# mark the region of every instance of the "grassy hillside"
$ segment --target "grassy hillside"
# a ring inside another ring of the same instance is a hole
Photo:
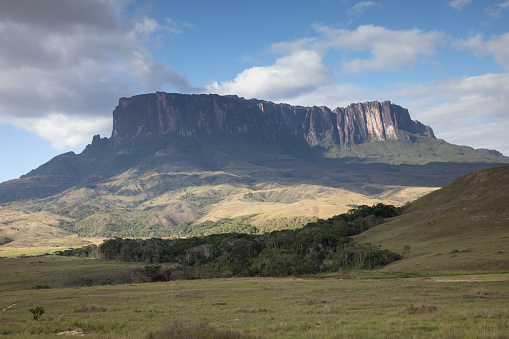
[[[81,238],[58,227],[62,221],[69,220],[69,218],[43,211],[37,212],[26,211],[0,207],[0,237],[5,237],[13,240],[0,246],[0,257],[13,257],[27,255],[38,255],[46,253],[50,253],[70,247],[79,247],[95,243],[99,243],[103,239],[87,239]]]
[[[387,267],[386,270],[400,271],[467,270],[509,270],[509,165],[468,174],[454,181],[450,184],[415,201],[405,213],[391,221],[355,237],[357,241],[379,245],[399,253],[407,252],[404,259]]]
[[[404,142],[392,140],[362,144],[350,144],[332,147],[326,154],[328,157],[335,158],[351,157],[393,164],[407,164],[422,165],[435,162],[462,163],[490,162],[495,163],[509,163],[509,158],[505,157],[500,153],[494,150],[476,149],[466,146],[461,146],[450,144],[443,140],[424,137],[416,136],[414,142]]]

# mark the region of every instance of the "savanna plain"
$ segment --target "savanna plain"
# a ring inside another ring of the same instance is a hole
[[[348,271],[333,275],[304,278],[240,278],[193,280],[147,283],[130,283],[133,270],[143,267],[143,263],[125,263],[70,257],[41,256],[18,258],[4,258],[0,260],[0,309],[0,336],[8,338],[22,338],[27,337],[50,338],[62,335],[82,335],[92,338],[509,338],[509,273],[497,272],[437,272],[401,273],[386,271]],[[40,306],[46,311],[35,321],[30,310]],[[87,286],[87,281],[101,281],[96,286]]]

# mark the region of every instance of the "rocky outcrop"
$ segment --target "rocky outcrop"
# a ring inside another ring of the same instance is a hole
[[[359,144],[373,141],[398,140],[412,141],[414,135],[420,135],[435,138],[431,127],[424,125],[418,121],[411,120],[408,110],[387,101],[381,103],[374,101],[371,102],[352,104],[345,108],[338,108],[334,111],[338,117],[339,142]]]
[[[204,95],[193,95],[157,92],[120,99],[119,104],[113,112],[113,130],[110,143],[115,146],[134,141],[147,141],[163,139],[173,136],[196,137],[214,135],[250,135],[281,142],[295,142],[304,141],[313,146],[351,143],[360,144],[374,141],[393,140],[401,140],[410,141],[418,135],[434,138],[433,132],[431,128],[411,119],[408,110],[387,101],[380,103],[376,101],[363,103],[353,104],[345,108],[338,108],[333,111],[326,107],[307,107],[287,105],[252,99],[248,100],[234,96]],[[104,143],[103,139],[96,136],[93,143]]]

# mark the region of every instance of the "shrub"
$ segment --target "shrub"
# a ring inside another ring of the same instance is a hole
[[[1,238],[0,236],[0,246],[8,243],[13,241],[15,240],[11,238],[6,236],[2,236]]]

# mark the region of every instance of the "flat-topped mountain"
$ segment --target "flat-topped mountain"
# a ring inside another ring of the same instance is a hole
[[[113,114],[113,130],[110,142],[114,147],[133,141],[154,141],[174,136],[189,137],[222,136],[256,136],[268,141],[291,143],[305,141],[312,146],[321,145],[330,146],[334,144],[361,144],[373,141],[398,140],[413,141],[416,135],[434,138],[433,132],[431,128],[411,119],[408,110],[387,101],[380,103],[376,101],[363,103],[353,104],[345,108],[330,109],[326,107],[305,107],[280,104],[252,99],[248,100],[234,96],[204,95],[189,95],[157,92],[152,94],[139,95],[129,98],[121,98]]]
[[[435,137],[431,128],[411,119],[408,110],[387,101],[352,104],[345,108],[309,107],[294,106],[232,96],[175,94],[158,92],[121,99],[113,114],[113,130],[110,138],[101,138],[98,134],[81,154],[67,153],[57,156],[19,179],[0,183],[0,208],[33,213],[54,213],[53,219],[61,220],[58,226],[68,231],[88,236],[182,236],[232,231],[253,232],[299,226],[317,218],[326,218],[348,211],[352,206],[382,203],[401,205],[445,185],[463,174],[509,163],[509,159],[496,151],[476,150],[469,147],[452,145]]]

